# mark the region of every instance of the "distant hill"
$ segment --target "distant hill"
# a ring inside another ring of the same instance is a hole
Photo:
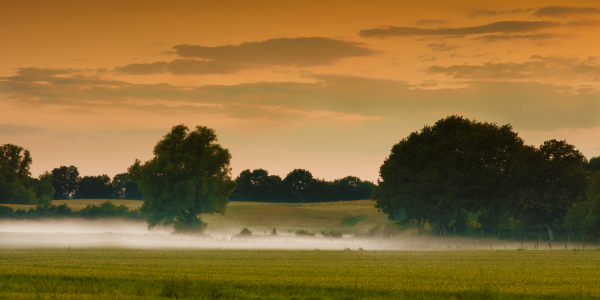
[[[207,222],[209,230],[219,230],[238,231],[245,227],[257,232],[264,231],[268,232],[275,226],[279,232],[294,232],[299,229],[303,229],[314,232],[335,230],[349,233],[354,232],[360,232],[377,225],[382,227],[389,223],[386,215],[378,211],[374,206],[374,202],[370,200],[357,200],[353,201],[312,203],[273,203],[251,202],[230,202],[225,215],[205,215],[202,219]],[[134,200],[78,199],[76,200],[55,200],[51,202],[55,205],[66,204],[74,210],[79,210],[90,204],[98,205],[108,200],[117,206],[123,204],[132,209],[140,208],[144,201]],[[27,209],[36,207],[32,205],[26,205],[4,204],[15,209]]]

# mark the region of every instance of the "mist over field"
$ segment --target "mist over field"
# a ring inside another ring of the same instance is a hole
[[[118,220],[86,220],[64,219],[62,220],[22,220],[0,221],[0,248],[98,248],[113,247],[137,249],[277,249],[304,250],[426,250],[512,250],[522,247],[528,249],[551,250],[548,243],[533,241],[524,242],[500,240],[493,238],[415,236],[410,230],[399,236],[389,237],[374,237],[345,235],[339,239],[320,235],[310,236],[298,236],[292,232],[281,232],[274,236],[270,235],[268,231],[261,232],[248,236],[239,235],[239,229],[233,227],[208,230],[202,235],[184,235],[173,233],[173,227],[163,227],[148,231],[146,223]],[[567,245],[568,249],[581,248],[583,244],[574,242]],[[553,243],[554,250],[565,249],[564,243]],[[587,247],[596,247],[593,243]]]

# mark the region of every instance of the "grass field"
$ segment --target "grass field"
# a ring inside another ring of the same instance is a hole
[[[274,226],[281,232],[294,232],[299,229],[303,229],[315,231],[328,230],[336,230],[348,233],[360,232],[376,225],[383,226],[389,222],[386,215],[374,209],[374,202],[370,200],[316,203],[295,204],[279,203],[230,202],[225,214],[206,215],[201,218],[208,223],[208,231],[234,228],[240,231],[244,226],[256,231],[270,231]],[[74,210],[79,210],[90,204],[98,205],[106,201],[105,199],[97,199],[89,200],[84,199],[80,200],[53,200],[54,205],[66,204]],[[131,200],[108,200],[117,205],[123,204],[133,209],[139,208],[143,201]],[[28,209],[36,206],[30,205],[4,205],[17,209]]]
[[[150,299],[171,298],[194,299],[600,299],[600,251],[316,251],[186,250],[69,249],[0,250],[0,299]]]

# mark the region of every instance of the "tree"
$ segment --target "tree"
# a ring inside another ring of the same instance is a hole
[[[115,192],[115,197],[120,199],[137,200],[143,200],[143,196],[136,183],[132,181],[128,173],[122,173],[114,176],[112,180],[112,184]]]
[[[585,157],[573,146],[564,141],[548,140],[538,148],[532,147],[525,147],[517,158],[518,162],[512,165],[511,172],[515,178],[512,180],[514,203],[513,207],[515,215],[528,222],[543,225],[547,227],[550,240],[554,240],[553,228],[562,223],[569,209],[579,202],[584,201],[588,180],[585,172],[581,167]]]
[[[192,132],[184,125],[177,125],[157,143],[154,149],[154,158],[142,164],[138,159],[128,170],[131,177],[139,186],[144,196],[144,203],[141,209],[147,220],[150,229],[161,224],[168,225],[172,224],[177,232],[202,232],[207,225],[200,219],[200,214],[211,213],[224,213],[228,203],[228,195],[235,189],[236,184],[231,178],[229,165],[231,156],[228,150],[221,147],[217,142],[217,137],[213,129],[199,126]]]
[[[35,193],[31,187],[30,176],[30,167],[32,160],[30,152],[16,145],[10,144],[5,144],[0,147],[0,203],[29,204],[35,204],[37,201]]]
[[[113,185],[112,186],[111,178],[107,175],[102,175],[98,176],[85,176],[79,179],[77,190],[73,197],[73,198],[78,199],[113,199],[117,198],[117,194]]]
[[[500,213],[508,208],[506,188],[509,184],[509,169],[512,156],[522,147],[523,142],[512,130],[510,125],[499,126],[495,124],[477,122],[458,116],[450,116],[436,122],[434,126],[426,126],[419,132],[414,132],[393,147],[390,155],[384,162],[380,169],[380,185],[373,191],[373,199],[377,202],[376,206],[394,220],[415,220],[421,233],[426,221],[444,233],[452,226],[460,226],[464,211],[493,211],[496,229]]]
[[[50,172],[47,171],[39,176],[38,179],[34,179],[33,187],[37,198],[38,199],[37,203],[43,205],[50,205],[55,193],[55,190],[52,184],[52,176]]]
[[[71,199],[76,194],[79,176],[78,168],[72,165],[68,167],[63,166],[56,168],[51,171],[52,177],[52,183],[55,190],[54,198],[55,200],[64,199]]]
[[[248,169],[241,172],[239,176],[235,179],[237,187],[232,193],[230,199],[233,201],[267,202],[272,202],[280,189],[281,179],[279,176],[269,176],[267,171],[263,169],[256,169],[252,172]]]
[[[373,187],[373,183],[367,181],[363,181],[359,178],[354,176],[348,176],[341,179],[334,180],[333,185],[336,190],[336,195],[335,200],[360,200],[369,199],[371,196]]]
[[[305,202],[307,199],[307,194],[311,185],[313,178],[312,174],[308,170],[300,169],[295,169],[287,174],[283,181],[283,187],[286,194],[289,198],[289,202]]]
[[[600,170],[600,156],[596,157],[594,157],[589,160],[590,161],[584,160],[582,167],[585,171],[592,173],[592,174]]]

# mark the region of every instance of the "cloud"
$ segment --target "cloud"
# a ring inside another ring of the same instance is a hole
[[[431,43],[426,45],[431,49],[431,51],[441,52],[450,51],[460,48],[458,46],[454,45],[448,45],[445,43]]]
[[[231,45],[211,47],[184,44],[174,46],[172,53],[182,58],[167,62],[139,63],[114,68],[116,72],[134,75],[142,75],[169,72],[173,74],[227,74],[244,69],[259,68],[267,66],[291,66],[304,67],[324,65],[330,65],[343,58],[354,57],[364,57],[373,55],[378,52],[364,47],[360,43],[344,41],[320,37],[309,37],[307,38],[285,38],[271,39],[259,42],[248,42],[237,45]]]
[[[425,81],[416,86],[401,81],[334,75],[311,75],[317,81],[312,83],[278,82],[261,82],[228,86],[220,85],[210,85],[198,87],[181,87],[164,84],[133,84],[119,81],[103,80],[75,73],[65,77],[58,75],[48,76],[35,81],[28,81],[19,75],[0,78],[0,88],[7,96],[0,99],[4,106],[12,105],[13,109],[30,110],[40,108],[44,111],[54,108],[66,109],[76,116],[78,110],[94,111],[97,115],[122,110],[133,116],[142,115],[152,119],[165,115],[203,119],[207,116],[242,122],[256,122],[273,126],[311,126],[315,128],[352,125],[368,128],[374,132],[386,132],[406,123],[422,124],[432,122],[449,114],[460,113],[472,118],[512,124],[517,128],[525,130],[551,130],[559,128],[600,126],[600,114],[599,91],[589,88],[578,90],[572,87],[530,82],[488,82],[470,81],[458,88],[435,88],[437,83],[433,81]],[[534,72],[536,67],[497,66],[488,64],[474,70],[464,70],[453,67],[431,71],[470,79],[495,77],[504,78],[497,74],[510,73],[512,78]],[[571,64],[576,72],[583,74],[597,72],[591,60],[581,61],[542,57],[533,57],[532,62],[543,62],[542,67],[552,66],[551,59],[556,64]],[[44,74],[43,69],[35,74]]]
[[[529,9],[522,9],[502,10],[473,10],[469,15],[469,17],[488,16],[495,16],[505,14],[511,14],[529,12],[533,10],[532,8],[527,8]]]
[[[429,67],[426,71],[430,74],[436,74],[438,73],[455,78],[468,79],[513,79],[536,78],[543,78],[554,77],[563,79],[584,78],[588,80],[600,80],[600,65],[596,64],[593,60],[587,60],[569,59],[557,57],[544,57],[535,55],[531,57],[531,60],[523,63],[486,63],[482,65],[454,65],[446,67],[434,65]]]
[[[482,40],[486,42],[506,41],[509,40],[521,40],[538,41],[542,41],[555,39],[564,38],[568,36],[548,33],[538,33],[540,34],[516,35],[486,35],[473,38],[475,40]]]
[[[561,17],[576,16],[588,14],[600,14],[600,8],[586,7],[577,7],[555,6],[547,6],[538,9],[533,15],[540,17],[546,16],[557,17]]]
[[[478,26],[454,28],[449,28],[443,27],[435,29],[428,29],[413,27],[397,27],[391,26],[388,28],[379,28],[364,30],[360,30],[360,36],[365,37],[378,37],[382,38],[396,36],[461,36],[498,33],[509,34],[529,32],[564,26],[580,26],[594,24],[596,22],[580,22],[564,23],[548,21],[502,21]]]
[[[0,136],[16,136],[33,135],[45,133],[46,130],[44,128],[27,126],[18,125],[10,124],[0,124]]]
[[[123,73],[133,75],[144,75],[169,72],[176,75],[191,74],[228,74],[245,68],[244,64],[219,61],[207,61],[188,59],[177,59],[169,62],[140,63],[127,65],[122,67],[116,67],[114,70],[119,73]]]
[[[262,65],[305,66],[328,65],[342,58],[371,56],[377,52],[370,49],[362,47],[361,43],[343,41],[320,37],[309,37],[307,38],[285,38],[271,39],[259,42],[246,42],[236,46],[232,45],[209,47],[193,45],[178,45],[174,47],[176,55],[186,58],[192,58]]]
[[[442,20],[438,19],[424,19],[422,20],[417,20],[419,21],[415,22],[415,25],[420,25],[418,26],[425,25],[432,25],[445,24],[446,22]]]

